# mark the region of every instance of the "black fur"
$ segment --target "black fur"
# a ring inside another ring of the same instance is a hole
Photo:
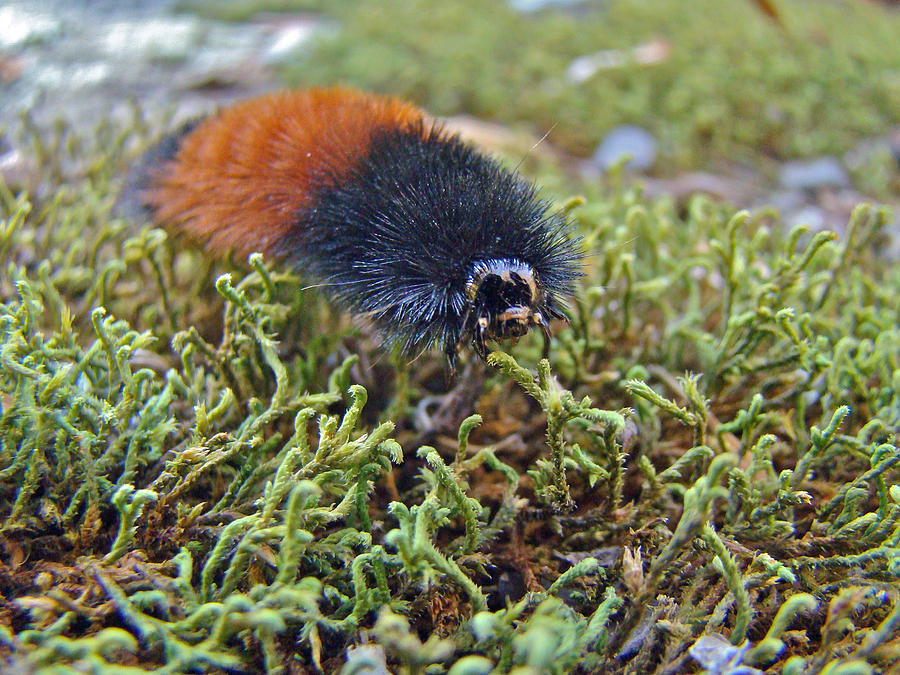
[[[557,317],[580,272],[577,241],[568,236],[566,220],[536,196],[535,186],[459,140],[434,128],[425,133],[420,129],[409,132],[386,130],[376,135],[368,156],[349,177],[315,195],[314,206],[298,214],[296,225],[278,248],[305,273],[327,284],[326,291],[349,309],[370,319],[386,342],[397,343],[409,354],[439,342],[452,361],[459,341],[470,337],[466,322],[470,301],[465,291],[477,263],[500,259],[515,259],[531,266],[543,297],[539,309],[547,318]]]

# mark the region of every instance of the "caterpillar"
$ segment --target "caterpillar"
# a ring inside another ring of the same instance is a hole
[[[538,197],[535,185],[463,141],[417,107],[402,100],[338,87],[287,91],[240,102],[179,130],[146,154],[133,182],[141,204],[156,223],[202,244],[213,254],[261,252],[295,266],[347,310],[368,320],[384,343],[398,346],[408,355],[438,344],[453,371],[460,347],[469,344],[480,359],[487,359],[487,342],[519,338],[536,326],[550,339],[550,320],[562,318],[566,300],[580,274],[579,241],[571,235],[567,219]]]

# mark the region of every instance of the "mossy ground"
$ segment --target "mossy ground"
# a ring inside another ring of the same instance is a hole
[[[45,130],[30,138],[41,169],[26,192],[1,191],[0,497],[0,620],[4,659],[27,672],[261,671],[396,672],[694,672],[700,668],[687,650],[702,636],[718,634],[747,650],[726,654],[716,672],[739,672],[739,664],[783,673],[888,673],[900,667],[900,496],[897,437],[900,420],[900,270],[885,257],[887,210],[860,205],[843,236],[787,229],[774,211],[740,212],[699,196],[684,204],[648,199],[613,176],[602,187],[584,186],[586,200],[565,201],[565,178],[548,179],[582,236],[588,257],[568,327],[558,325],[547,364],[536,336],[492,355],[490,367],[472,361],[457,381],[448,382],[439,354],[426,354],[412,363],[388,354],[289,270],[260,259],[215,264],[164,233],[111,215],[122,176],[135,151],[150,140],[139,120],[128,130],[103,127],[87,139]],[[548,120],[523,104],[527,89],[497,99],[495,114],[468,98],[442,106],[437,96],[475,91],[472,81],[407,92],[441,112],[462,109],[492,117],[516,115],[539,126]],[[354,70],[377,41],[337,42],[325,47],[336,78],[372,85]],[[522,19],[498,8],[500,16],[571,36],[588,32],[562,15]],[[786,3],[785,22],[836,21],[843,3],[803,13],[804,3]],[[843,147],[858,130],[844,123],[800,129]],[[738,139],[724,124],[716,153],[753,151],[759,138]],[[778,46],[784,38],[749,9],[726,9],[754,26]],[[595,142],[587,125],[573,122],[565,133],[577,150]],[[608,114],[607,107],[576,99],[561,114]],[[418,23],[403,34],[440,52]],[[759,45],[761,74],[781,63]],[[891,84],[887,75],[859,81],[864,88]],[[623,88],[643,88],[643,73],[631,73]],[[882,10],[864,5],[858,22]],[[686,102],[684,128],[697,122]],[[383,11],[361,3],[359,16]],[[394,18],[415,22],[411,9]]]

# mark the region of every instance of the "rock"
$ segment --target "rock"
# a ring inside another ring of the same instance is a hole
[[[307,16],[298,16],[289,21],[285,21],[274,27],[273,33],[269,39],[270,43],[261,56],[263,62],[269,64],[279,64],[293,61],[307,49],[312,38],[319,33],[322,23],[317,17]]]
[[[813,190],[825,187],[844,187],[850,184],[848,174],[837,158],[826,156],[810,160],[798,160],[785,162],[782,166],[779,176],[780,184],[789,189],[798,189]]]
[[[799,190],[781,190],[765,194],[751,205],[755,208],[762,208],[770,206],[782,214],[802,209],[810,202],[808,195]]]
[[[747,665],[742,665],[742,660],[750,645],[749,641],[744,641],[740,646],[734,646],[723,636],[716,633],[700,636],[689,649],[689,653],[704,669],[708,673],[715,675],[763,675],[762,671]]]
[[[642,176],[642,181],[645,187],[645,194],[652,198],[671,197],[678,201],[686,200],[697,194],[705,194],[719,200],[729,201],[733,204],[742,205],[751,201],[763,191],[760,180],[745,176],[731,176],[721,173],[717,174],[706,172],[688,172],[669,179],[656,179]]]
[[[828,218],[826,213],[821,207],[811,204],[791,213],[785,213],[783,216],[789,230],[797,226],[805,226],[815,232],[827,229]]]
[[[31,82],[40,91],[75,92],[102,84],[112,78],[115,74],[114,68],[109,62],[99,61],[94,61],[86,63],[77,63],[65,66],[51,63],[35,69]]]
[[[606,170],[621,161],[625,156],[629,157],[624,168],[635,171],[644,171],[652,167],[656,159],[657,141],[651,133],[640,127],[632,125],[623,125],[615,128],[608,133],[596,150],[591,161],[600,168]]]
[[[5,144],[0,144],[0,180],[15,191],[29,186],[38,170],[33,158],[28,156],[19,149],[5,146]]]
[[[14,5],[8,5],[0,8],[0,26],[4,26],[0,32],[0,47],[5,48],[19,47],[26,44],[46,41],[54,36],[60,31],[61,23],[49,13],[40,9],[30,8]]]
[[[163,18],[115,21],[108,24],[103,46],[112,58],[131,59],[138,57],[145,60],[156,60],[179,61],[185,59],[198,49],[202,35],[198,21],[188,17]]]

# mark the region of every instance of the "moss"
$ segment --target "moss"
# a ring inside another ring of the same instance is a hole
[[[46,158],[30,196],[3,188],[0,246],[6,255],[0,311],[0,540],[3,558],[0,643],[8,662],[53,672],[289,671],[297,667],[349,672],[388,666],[401,672],[644,672],[690,668],[691,654],[711,647],[731,664],[795,673],[888,671],[897,664],[900,551],[897,429],[900,425],[900,271],[883,257],[887,211],[862,204],[843,235],[786,230],[772,211],[738,212],[698,196],[683,208],[616,184],[567,205],[589,251],[585,280],[545,362],[537,337],[490,357],[491,368],[476,363],[449,396],[440,355],[426,355],[409,365],[384,357],[365,331],[351,327],[290,272],[254,256],[245,264],[203,263],[200,253],[157,231],[111,217],[118,177],[137,136],[103,129],[91,138],[64,143],[41,131]],[[737,646],[697,641],[715,633]]]

